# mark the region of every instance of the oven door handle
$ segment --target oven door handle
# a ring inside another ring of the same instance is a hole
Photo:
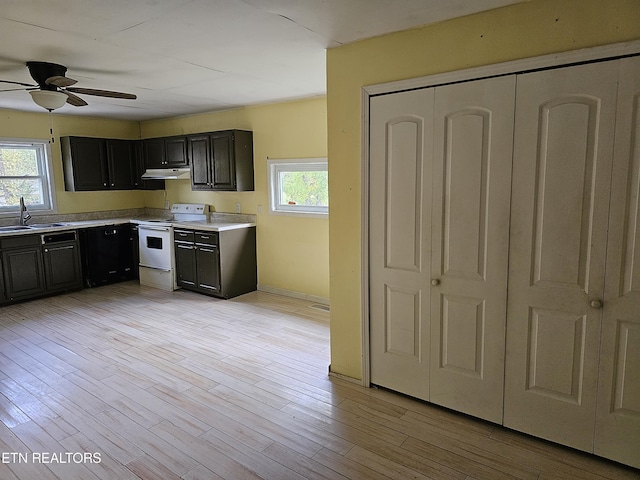
[[[169,272],[172,270],[146,264],[141,262],[139,265],[141,267],[149,268],[149,269],[167,272]]]
[[[141,230],[145,230],[158,231],[169,232],[171,227],[153,227],[143,226],[139,226],[138,229]]]

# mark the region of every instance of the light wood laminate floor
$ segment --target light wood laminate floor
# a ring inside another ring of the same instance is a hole
[[[527,479],[568,479],[591,480],[640,478],[640,472],[383,390],[363,388],[356,384],[328,376],[329,352],[329,314],[309,307],[309,302],[258,292],[225,302],[185,291],[165,292],[128,282],[0,308],[0,479],[210,479],[421,479],[474,480]]]

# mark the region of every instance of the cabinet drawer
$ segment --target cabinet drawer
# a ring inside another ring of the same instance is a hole
[[[175,229],[174,232],[174,240],[176,241],[187,242],[194,242],[194,233],[193,231],[183,230],[179,230]]]
[[[195,242],[200,244],[213,245],[218,245],[218,232],[195,232]]]
[[[19,235],[21,236],[9,237],[5,237],[0,240],[0,246],[2,249],[17,248],[27,247],[32,246],[36,246],[40,245],[41,240],[39,235]]]

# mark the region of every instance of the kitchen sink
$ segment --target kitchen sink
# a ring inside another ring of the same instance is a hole
[[[0,232],[7,232],[14,231],[27,230],[31,228],[30,226],[22,226],[16,225],[18,226],[8,226],[0,227]]]
[[[33,228],[47,228],[54,227],[65,226],[65,224],[61,223],[45,223],[41,224],[33,224],[28,226],[28,227]]]

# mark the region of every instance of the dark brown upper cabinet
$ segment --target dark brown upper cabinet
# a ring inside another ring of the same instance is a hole
[[[135,169],[134,142],[127,140],[115,140],[110,139],[106,140],[108,175],[109,188],[121,190],[131,189],[135,189]]]
[[[149,190],[165,190],[165,180],[156,179],[154,180],[142,179],[142,176],[145,172],[147,167],[145,163],[145,150],[143,141],[135,141],[134,144],[135,171],[134,176],[134,186],[136,189]]]
[[[164,139],[162,138],[143,139],[143,145],[144,165],[146,169],[153,168],[166,168],[166,157],[164,143]]]
[[[134,188],[134,180],[135,164],[133,142],[126,140],[118,140],[83,137],[61,137],[62,154],[65,177],[65,190],[70,191],[90,191],[116,189],[122,190]]]
[[[189,159],[187,147],[187,136],[171,136],[173,137],[152,138],[143,140],[143,148],[145,164],[145,168],[170,168],[185,167],[189,165]]]
[[[188,136],[188,149],[191,160],[191,174],[192,190],[237,191],[254,191],[253,150],[252,132],[241,130],[229,130]]]
[[[178,136],[176,137],[168,137],[164,139],[166,157],[166,167],[172,168],[177,167],[185,167],[189,165],[189,159],[187,151],[187,136]]]

